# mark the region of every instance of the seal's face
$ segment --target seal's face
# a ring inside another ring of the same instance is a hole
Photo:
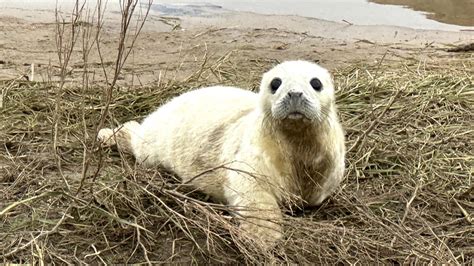
[[[265,114],[276,120],[293,124],[298,123],[302,124],[323,122],[326,119],[334,103],[334,86],[330,75],[328,71],[316,64],[304,61],[288,61],[278,65],[263,75],[260,87],[261,103],[261,107]]]

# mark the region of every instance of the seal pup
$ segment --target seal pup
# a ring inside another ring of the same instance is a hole
[[[220,86],[203,88],[185,93],[171,100],[146,117],[142,123],[131,121],[114,129],[107,128],[99,130],[98,139],[105,145],[117,144],[119,149],[133,154],[139,162],[149,166],[160,164],[179,175],[185,183],[190,184],[216,199],[236,208],[237,215],[244,217],[239,225],[250,238],[270,247],[282,236],[282,214],[279,205],[290,204],[318,205],[335,190],[343,178],[345,154],[344,134],[336,112],[334,86],[329,72],[319,65],[305,61],[287,61],[276,66],[263,75],[258,94],[238,88]]]

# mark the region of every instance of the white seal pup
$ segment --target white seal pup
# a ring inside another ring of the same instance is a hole
[[[318,205],[335,190],[343,178],[345,154],[344,135],[336,111],[333,81],[327,70],[313,63],[305,61],[287,61],[278,65],[263,75],[258,94],[238,88],[217,86],[199,89],[182,94],[157,109],[140,124],[134,121],[128,122],[116,129],[101,129],[97,137],[106,145],[118,144],[119,149],[132,153],[139,162],[148,165],[160,164],[176,173],[186,182],[217,199],[237,208],[238,215],[243,217],[240,227],[253,239],[265,245],[273,245],[282,235],[282,215],[279,205],[294,202],[288,198],[299,199],[299,204]]]

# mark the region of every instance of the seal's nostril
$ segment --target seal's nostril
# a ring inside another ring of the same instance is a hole
[[[301,92],[296,92],[292,91],[294,92],[288,92],[288,96],[291,98],[299,98],[301,97],[303,93]]]

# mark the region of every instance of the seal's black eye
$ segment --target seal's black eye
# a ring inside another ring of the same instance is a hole
[[[315,89],[317,91],[321,91],[323,87],[322,83],[321,82],[318,78],[314,78],[312,79],[311,79],[310,83],[314,90]]]
[[[270,84],[270,88],[272,93],[275,93],[280,86],[281,86],[282,82],[282,80],[281,79],[277,77],[272,80]]]

